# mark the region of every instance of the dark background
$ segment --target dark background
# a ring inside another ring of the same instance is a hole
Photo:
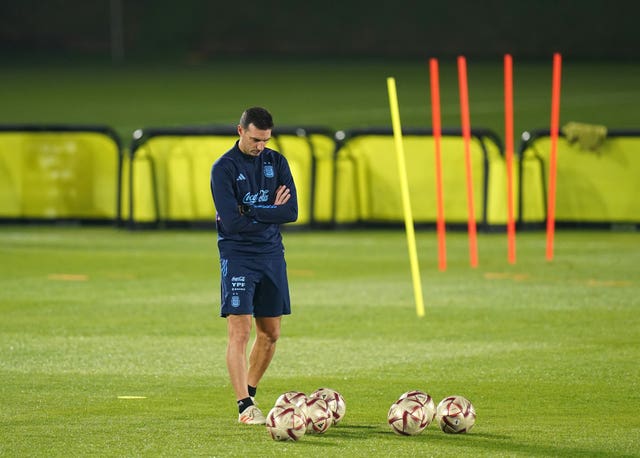
[[[640,0],[476,0],[395,0],[380,2],[277,0],[259,3],[197,0],[170,1],[166,0],[0,0],[0,52],[3,57],[37,58],[62,56],[104,58],[119,62],[148,58],[167,59],[196,63],[222,57],[346,57],[423,58],[430,56],[446,57],[461,54],[477,58],[500,56],[508,52],[519,58],[546,59],[556,50],[573,59],[637,60],[640,56],[640,33],[637,26],[640,9]]]

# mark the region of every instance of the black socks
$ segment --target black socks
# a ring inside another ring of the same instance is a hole
[[[239,409],[239,413],[241,413],[250,406],[254,404],[251,398],[252,397],[248,397],[237,401],[238,409]]]
[[[239,413],[241,413],[247,408],[252,405],[254,405],[252,398],[255,397],[257,391],[257,387],[255,387],[248,385],[248,389],[249,397],[239,400],[237,402],[239,410]]]

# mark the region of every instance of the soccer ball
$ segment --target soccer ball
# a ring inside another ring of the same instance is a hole
[[[412,390],[404,393],[400,396],[399,400],[406,398],[410,398],[415,399],[421,403],[427,411],[428,416],[429,420],[429,424],[433,421],[436,415],[436,406],[432,398],[429,394],[419,390]]]
[[[333,424],[336,425],[342,420],[346,412],[346,404],[342,395],[338,392],[329,388],[319,388],[308,397],[313,398],[320,398],[326,401],[333,414]]]
[[[436,415],[439,426],[446,433],[456,434],[469,432],[475,424],[476,416],[475,410],[471,402],[463,396],[450,396],[443,399],[438,405],[436,411]]]
[[[276,401],[274,405],[281,405],[294,404],[299,407],[303,406],[307,399],[307,397],[304,393],[297,391],[287,391],[279,396]]]
[[[391,428],[396,434],[406,436],[411,436],[419,434],[428,426],[431,421],[431,415],[424,406],[418,399],[411,397],[405,397],[392,404],[388,412],[388,422]]]
[[[266,427],[272,438],[278,441],[297,441],[305,434],[306,430],[307,419],[302,411],[294,404],[290,404],[284,405],[275,405],[269,412],[266,419]]]
[[[306,433],[316,433],[321,434],[327,431],[333,422],[333,414],[327,402],[320,398],[309,398],[306,402],[306,408],[307,424]]]

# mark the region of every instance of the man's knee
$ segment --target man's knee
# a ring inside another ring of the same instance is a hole
[[[278,329],[270,329],[263,333],[263,338],[267,341],[272,344],[276,343],[280,336],[280,330]]]
[[[226,319],[228,319],[228,336],[229,340],[238,343],[244,343],[248,342],[250,337],[251,331],[251,324],[250,317],[248,320],[243,318],[230,316]]]
[[[261,319],[257,320],[257,333],[258,337],[264,341],[272,344],[276,343],[280,336],[280,318],[271,318],[269,319]]]

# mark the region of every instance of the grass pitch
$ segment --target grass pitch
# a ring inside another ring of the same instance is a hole
[[[417,232],[427,316],[416,318],[405,238],[401,231],[337,232],[285,232],[294,314],[285,318],[277,354],[259,389],[257,400],[266,412],[281,392],[294,389],[309,393],[324,385],[339,390],[348,402],[345,419],[323,435],[307,435],[297,443],[272,442],[265,429],[237,424],[237,412],[224,361],[226,334],[225,321],[218,317],[218,261],[213,232],[129,232],[110,228],[2,227],[0,232],[0,456],[639,456],[640,304],[640,237],[637,233],[561,232],[556,235],[556,259],[549,264],[544,258],[545,234],[529,232],[518,235],[518,263],[508,265],[505,234],[480,234],[479,269],[469,268],[466,233],[448,233],[448,271],[438,272],[435,232]],[[423,389],[438,401],[449,394],[463,394],[474,403],[478,416],[476,428],[468,435],[445,435],[433,424],[417,437],[398,437],[386,424],[386,411],[399,394],[410,389]]]
[[[0,62],[0,123],[40,123],[105,124],[113,127],[128,146],[134,130],[141,128],[215,124],[232,125],[236,123],[242,110],[248,106],[263,105],[272,111],[277,126],[325,126],[336,130],[363,127],[390,127],[391,123],[386,77],[396,77],[401,119],[404,127],[431,127],[428,59],[405,61],[383,60],[305,60],[233,59],[214,61],[198,65],[143,63],[114,67],[108,64],[73,62],[41,63]],[[576,62],[567,55],[563,61],[561,97],[561,125],[574,121],[604,125],[610,128],[638,129],[638,107],[640,103],[640,62]],[[548,61],[524,62],[514,55],[514,123],[516,139],[525,130],[548,128],[550,123],[552,62],[550,54]],[[468,59],[468,76],[471,126],[493,129],[500,137],[504,136],[504,99],[502,54],[491,60]],[[457,70],[454,59],[440,59],[441,109],[443,127],[460,127],[460,113]]]

